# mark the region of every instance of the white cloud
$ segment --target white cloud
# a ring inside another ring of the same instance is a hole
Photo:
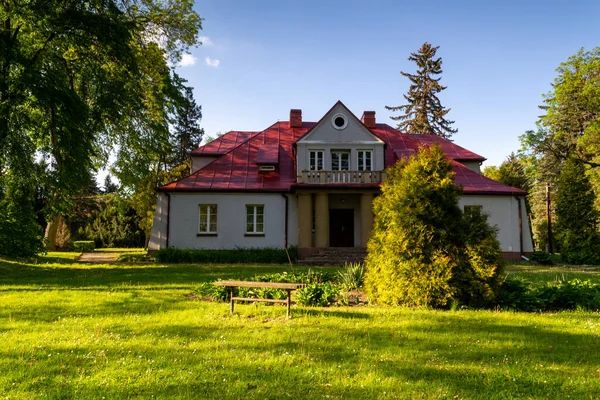
[[[180,67],[192,66],[196,64],[197,60],[198,59],[191,54],[186,54],[188,53],[184,54],[183,53],[181,60],[178,65]]]
[[[199,39],[203,46],[214,46],[214,42],[207,36],[200,36]]]
[[[210,66],[211,67],[218,68],[220,64],[220,61],[216,59],[211,59],[210,57],[206,57],[205,62],[206,60],[206,65]]]

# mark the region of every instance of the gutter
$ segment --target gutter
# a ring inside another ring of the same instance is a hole
[[[522,205],[521,201],[523,199],[519,197],[516,197],[518,204],[518,211],[519,231],[519,240],[520,254],[522,258],[524,254],[523,247],[523,228],[522,209]]]
[[[169,246],[170,228],[170,217],[171,201],[171,197],[170,193],[166,192],[167,198],[167,219],[166,238],[166,248],[170,247]]]
[[[284,197],[285,201],[285,205],[284,232],[284,248],[288,249],[288,211],[289,207],[288,205],[289,199],[287,195],[282,193],[281,196]]]

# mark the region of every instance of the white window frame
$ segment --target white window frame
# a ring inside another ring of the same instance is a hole
[[[351,170],[351,152],[347,150],[331,150],[330,154],[331,158],[331,170],[334,171],[347,171]],[[340,156],[338,165],[338,169],[334,169],[333,162],[333,155],[335,154],[339,154]],[[342,155],[347,155],[348,167],[348,169],[342,169]]]
[[[198,229],[198,233],[201,235],[213,235],[218,233],[218,204],[199,204],[198,208],[199,212]],[[202,230],[202,222],[203,208],[206,218],[206,225],[204,230]],[[214,230],[210,229],[214,221]]]
[[[308,162],[309,166],[309,170],[323,170],[324,168],[324,150],[312,149],[310,150],[309,151],[309,158]],[[315,164],[313,169],[312,161],[312,157],[314,153],[314,156]],[[319,162],[318,162],[320,158],[321,163],[321,168],[318,168]]]
[[[252,235],[264,235],[265,215],[265,209],[264,204],[246,204],[246,213],[245,234]],[[257,221],[260,214],[258,213],[259,207],[262,209],[262,229],[258,231],[258,226],[259,222]],[[252,230],[248,230],[248,224],[251,224]],[[247,219],[251,216],[252,221],[250,223]]]
[[[372,171],[373,169],[373,151],[371,150],[358,150],[358,170],[361,171]],[[366,155],[370,153],[368,169],[366,163],[367,159]]]

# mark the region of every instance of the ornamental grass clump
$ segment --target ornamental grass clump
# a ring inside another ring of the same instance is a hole
[[[454,184],[452,166],[440,148],[435,146],[422,148],[415,156],[402,160],[387,170],[388,178],[381,186],[382,194],[374,200],[374,225],[368,245],[366,264],[365,291],[371,301],[382,304],[434,307],[447,307],[451,299],[467,306],[483,306],[493,304],[500,281],[498,277],[501,259],[499,243],[496,238],[496,229],[487,225],[487,216],[476,207],[470,208],[464,215],[458,204],[461,189]]]

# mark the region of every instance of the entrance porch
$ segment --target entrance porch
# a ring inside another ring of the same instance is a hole
[[[376,191],[362,191],[318,190],[310,191],[297,192],[298,200],[298,255],[301,260],[330,248],[353,248],[362,249],[366,248],[373,221],[372,202]]]

